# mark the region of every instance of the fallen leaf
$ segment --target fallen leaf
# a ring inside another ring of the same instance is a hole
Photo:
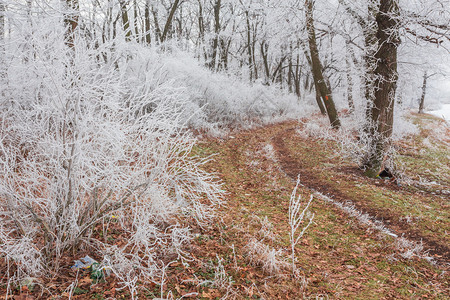
[[[353,269],[356,267],[353,265],[344,265],[349,269]]]
[[[79,281],[79,285],[82,286],[90,285],[92,283],[92,279],[88,276],[87,276],[83,278]]]

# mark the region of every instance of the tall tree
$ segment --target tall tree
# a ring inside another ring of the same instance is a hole
[[[145,42],[148,44],[152,43],[151,42],[150,23],[150,5],[149,1],[151,0],[146,0],[145,5],[144,14],[144,18],[145,36]]]
[[[377,63],[375,56],[378,44],[377,33],[377,27],[376,16],[378,12],[378,0],[368,0],[367,5],[364,9],[366,12],[365,16],[360,15],[358,12],[350,7],[345,0],[339,0],[340,4],[344,5],[345,9],[350,16],[356,20],[362,31],[364,42],[364,47],[363,64],[364,74],[362,74],[362,80],[364,87],[364,97],[366,101],[366,119],[369,120],[371,119],[372,106],[374,102],[375,92],[375,74],[374,74]]]
[[[387,157],[387,152],[390,146],[391,139],[393,128],[393,122],[396,86],[398,77],[397,68],[397,51],[400,41],[398,28],[399,20],[399,11],[398,0],[381,0],[379,10],[376,19],[378,27],[376,36],[378,40],[378,50],[375,55],[377,62],[377,66],[374,72],[375,78],[375,97],[371,112],[371,116],[372,126],[370,131],[371,135],[371,146],[365,162],[364,161],[365,173],[370,177],[375,177],[386,168],[385,164]]]
[[[346,58],[346,67],[347,91],[347,98],[350,112],[354,112],[355,109],[353,97],[353,83],[351,69],[351,63],[350,59],[351,49],[349,44],[347,41],[346,45],[346,49],[347,53]]]
[[[319,92],[324,104],[332,127],[338,129],[341,125],[335,106],[332,96],[331,87],[327,83],[323,74],[323,68],[320,59],[317,45],[314,22],[313,15],[313,0],[305,0],[305,6],[306,28],[307,29],[309,46],[311,59],[311,67],[314,80],[315,86]]]
[[[212,49],[212,55],[210,63],[210,68],[213,70],[217,69],[216,68],[216,60],[219,42],[220,22],[220,16],[221,0],[215,0],[215,3],[213,8],[214,14],[214,35]]]
[[[426,92],[427,80],[428,76],[426,70],[423,77],[422,92],[419,105],[419,112],[420,114],[424,112],[424,103]]]
[[[172,25],[172,21],[174,17],[176,11],[180,3],[180,0],[175,0],[170,9],[170,11],[164,27],[161,37],[161,42],[164,42],[166,39],[168,35]]]
[[[127,3],[123,0],[119,0],[119,5],[120,3],[122,21],[123,25],[123,29],[125,33],[125,37],[127,41],[130,41],[132,32],[131,32],[129,19],[128,12]]]

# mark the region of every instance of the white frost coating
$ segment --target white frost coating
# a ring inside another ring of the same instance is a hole
[[[393,237],[395,240],[395,246],[400,253],[401,256],[406,259],[410,259],[414,256],[424,259],[430,262],[433,262],[433,258],[428,256],[427,252],[424,250],[422,242],[418,243],[407,239],[394,233],[388,228],[380,221],[375,219],[371,216],[358,210],[350,201],[347,203],[343,203],[336,201],[329,197],[318,192],[314,192],[314,196],[327,202],[331,203],[352,217],[356,218],[360,223],[366,226],[383,234]]]
[[[443,104],[441,108],[439,110],[427,111],[427,113],[434,115],[440,118],[442,118],[448,122],[450,122],[450,104]]]
[[[142,47],[111,42],[103,44],[99,50],[78,39],[73,49],[64,46],[64,30],[53,25],[54,18],[36,19],[33,39],[14,39],[7,46],[8,69],[4,70],[7,80],[1,82],[0,123],[0,255],[16,266],[2,280],[27,278],[58,270],[61,257],[71,249],[80,247],[103,258],[103,266],[115,274],[134,296],[139,282],[152,280],[161,275],[161,267],[156,258],[168,253],[185,256],[182,248],[190,239],[189,229],[177,224],[177,219],[189,218],[204,223],[213,216],[214,206],[220,203],[221,188],[214,178],[200,168],[204,161],[190,155],[196,141],[186,130],[186,112],[191,102],[185,88],[177,87],[173,80],[165,80],[152,68],[142,68],[135,74],[139,56],[152,52]],[[108,230],[112,227],[128,238],[121,244],[108,240]],[[106,50],[108,56],[106,61],[99,55]],[[102,227],[104,235],[99,237]],[[20,37],[20,27],[16,33]]]

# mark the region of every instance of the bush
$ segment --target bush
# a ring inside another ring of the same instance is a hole
[[[220,185],[209,175],[200,169],[203,161],[189,155],[196,140],[185,130],[183,117],[190,98],[170,81],[162,82],[149,71],[143,74],[145,80],[135,80],[126,65],[139,57],[140,47],[128,48],[113,43],[94,47],[77,38],[73,50],[64,46],[63,29],[50,26],[52,18],[36,20],[32,38],[26,41],[19,29],[6,50],[8,63],[1,93],[5,96],[0,104],[0,254],[10,265],[6,279],[10,282],[26,277],[42,276],[59,269],[62,257],[70,251],[83,250],[102,258],[102,266],[111,271],[134,293],[138,280],[152,280],[159,272],[159,260],[163,254],[179,258],[184,255],[182,247],[189,238],[189,228],[177,221],[187,217],[202,222],[212,216],[212,205],[219,203]],[[116,244],[99,233],[114,221],[114,225],[126,239],[124,243]],[[100,54],[107,48],[115,48],[105,62]]]

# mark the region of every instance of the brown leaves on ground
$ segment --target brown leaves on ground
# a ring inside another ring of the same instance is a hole
[[[218,175],[224,183],[226,193],[226,204],[219,209],[216,218],[209,226],[192,226],[193,241],[186,250],[191,256],[188,260],[171,264],[167,271],[163,288],[157,283],[143,284],[139,297],[148,299],[172,296],[196,299],[262,299],[343,298],[376,299],[445,298],[450,292],[447,267],[442,264],[434,266],[425,260],[414,256],[409,261],[400,255],[395,245],[395,240],[361,224],[353,217],[320,199],[314,199],[311,210],[315,215],[314,222],[296,248],[296,264],[299,271],[294,278],[289,268],[281,268],[277,273],[271,274],[263,269],[264,263],[256,263],[249,248],[250,241],[256,241],[277,253],[277,258],[282,265],[290,263],[288,212],[289,198],[294,186],[293,179],[300,173],[302,186],[300,191],[305,203],[315,189],[340,201],[352,200],[355,206],[387,221],[385,226],[391,226],[400,233],[408,233],[415,229],[416,237],[438,242],[441,232],[437,227],[450,225],[437,220],[439,226],[432,226],[433,218],[445,216],[431,210],[422,215],[402,201],[403,197],[415,205],[432,205],[443,201],[435,195],[416,194],[412,191],[381,180],[366,179],[353,165],[338,158],[331,142],[310,138],[306,139],[296,132],[302,126],[293,120],[256,129],[238,132],[227,138],[202,140],[194,150],[194,155],[205,156],[216,154],[204,169]],[[84,273],[78,284],[79,299],[92,298],[104,299],[109,298],[128,299],[127,289],[121,289],[113,275],[104,282],[95,283]],[[74,278],[52,290],[53,295],[67,297],[64,291]],[[37,287],[33,292],[24,290],[15,292],[16,297],[39,296]],[[434,249],[434,254],[445,260],[445,254]],[[409,212],[412,222],[404,221]],[[259,260],[275,258],[261,256]],[[424,242],[425,247],[433,246]]]

